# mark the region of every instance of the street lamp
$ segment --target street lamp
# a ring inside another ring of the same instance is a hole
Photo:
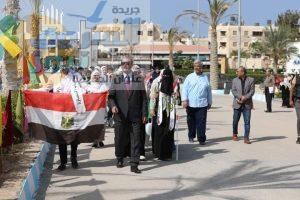
[[[242,66],[241,65],[241,0],[238,0],[239,11],[238,12],[238,67]]]
[[[197,25],[198,23],[198,34],[197,49],[197,60],[200,60],[200,20],[199,18]],[[200,13],[200,0],[198,0],[198,13]]]

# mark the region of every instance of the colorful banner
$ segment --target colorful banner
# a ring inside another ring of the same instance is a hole
[[[14,58],[15,57],[22,52],[21,48],[14,42],[8,37],[7,36],[2,33],[4,32],[0,32],[0,43],[5,50]]]
[[[17,45],[17,38],[14,34],[13,36],[13,32],[18,26],[19,25],[16,18],[10,15],[7,16],[0,20],[0,44],[13,58],[15,57],[22,52],[21,48]],[[1,48],[0,50],[0,59],[1,57]]]
[[[2,143],[3,141],[2,142],[3,135],[3,131],[2,116],[2,97],[0,94],[0,147],[2,147]]]
[[[15,116],[15,120],[17,127],[21,130],[19,131],[23,132],[24,118],[24,107],[22,95],[22,91],[20,90],[18,93],[17,101],[16,106]]]

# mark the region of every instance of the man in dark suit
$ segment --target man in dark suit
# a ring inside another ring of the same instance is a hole
[[[232,93],[234,97],[233,104],[234,113],[233,120],[233,139],[234,141],[238,141],[238,124],[242,113],[243,114],[245,131],[244,138],[244,143],[247,144],[251,144],[250,139],[249,141],[250,129],[251,111],[253,108],[253,102],[252,98],[255,92],[255,82],[253,78],[247,76],[246,74],[246,70],[244,67],[240,67],[237,71],[237,78],[234,79],[232,83]]]
[[[133,62],[131,58],[126,57],[122,61],[121,71],[113,78],[113,82],[110,89],[109,94],[109,104],[114,114],[115,126],[115,154],[117,158],[117,167],[121,169],[124,165],[123,159],[130,155],[131,171],[135,173],[142,173],[138,168],[140,156],[140,140],[142,123],[146,123],[147,109],[147,98],[144,83],[144,81],[140,75],[133,73],[131,69]],[[128,148],[130,144],[130,153],[129,155]]]

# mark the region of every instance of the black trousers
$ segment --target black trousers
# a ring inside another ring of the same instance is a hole
[[[199,142],[205,142],[206,140],[206,131],[207,117],[208,107],[199,108],[195,108],[189,107],[186,109],[187,115],[188,131],[188,135],[189,139],[193,139],[197,136]]]
[[[265,95],[267,106],[267,110],[268,112],[272,112],[272,100],[274,96],[274,94],[270,93],[269,89],[267,86],[265,89]]]
[[[64,145],[59,145],[59,152],[60,156],[61,164],[67,164],[67,146],[66,144]],[[73,142],[72,144],[71,142],[71,158],[77,158],[77,152],[78,144],[77,142]]]
[[[117,158],[118,159],[122,159],[128,156],[130,156],[130,162],[132,166],[136,166],[139,164],[140,154],[140,150],[141,138],[140,140],[141,134],[141,129],[142,123],[140,122],[132,122],[128,120],[123,120],[125,121],[115,121],[115,154]]]

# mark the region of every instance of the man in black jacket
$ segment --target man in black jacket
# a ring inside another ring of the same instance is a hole
[[[135,173],[140,173],[142,172],[138,169],[140,154],[139,150],[140,146],[140,140],[142,123],[146,123],[147,109],[147,100],[145,88],[144,81],[140,75],[133,73],[131,69],[133,62],[131,58],[126,57],[122,61],[121,71],[113,78],[113,82],[110,89],[109,94],[109,104],[114,114],[115,126],[115,154],[117,158],[117,167],[121,168],[125,165],[123,160],[126,156],[130,156],[131,171]],[[130,153],[127,151],[130,144]]]

